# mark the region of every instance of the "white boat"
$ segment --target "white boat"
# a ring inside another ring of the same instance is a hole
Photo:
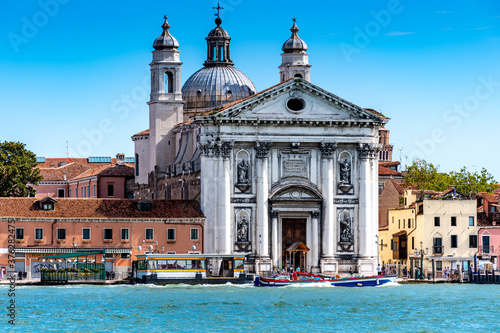
[[[232,283],[236,284],[245,283],[251,283],[254,275],[246,276],[244,266],[245,258],[240,254],[168,254],[149,253],[136,256],[138,260],[134,264],[134,281],[138,283],[169,284],[183,283],[188,284],[219,284]]]
[[[290,276],[278,276],[274,278],[268,278],[257,276],[254,281],[255,286],[260,286],[275,287],[295,285],[310,286],[317,284],[325,284],[334,286],[351,287],[360,287],[377,286],[392,282],[395,280],[396,276],[383,275],[373,276],[340,277],[340,276],[333,277],[317,275],[316,274],[301,272],[295,272]]]

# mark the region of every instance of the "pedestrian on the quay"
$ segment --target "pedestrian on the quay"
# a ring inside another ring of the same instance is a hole
[[[380,277],[382,270],[380,264],[378,264],[377,268],[377,272]]]

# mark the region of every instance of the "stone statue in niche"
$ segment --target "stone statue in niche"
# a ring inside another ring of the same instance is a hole
[[[249,176],[248,178],[249,162],[248,164],[247,160],[243,159],[238,165],[237,172],[238,170],[238,184],[246,184],[250,183]]]
[[[340,164],[340,181],[346,184],[350,184],[350,180],[351,168],[350,164],[347,158],[346,158],[342,161],[341,159]]]
[[[248,223],[245,216],[244,215],[238,223],[238,229],[237,234],[238,242],[248,242]]]
[[[341,234],[340,238],[341,242],[348,242],[352,243],[352,239],[351,218],[346,214],[343,216],[345,217],[340,219],[341,230]]]
[[[350,191],[352,187],[351,182],[351,166],[350,162],[348,158],[344,158],[339,161],[340,167],[340,181],[338,187],[342,192],[346,193]]]
[[[244,159],[242,159],[237,165],[236,186],[242,193],[246,193],[250,188],[251,187],[251,183],[249,175],[249,164],[248,160]]]

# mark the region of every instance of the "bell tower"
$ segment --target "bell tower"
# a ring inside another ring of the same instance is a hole
[[[291,29],[292,35],[282,46],[283,53],[281,54],[282,62],[279,67],[280,71],[280,83],[294,77],[303,79],[310,82],[310,66],[308,62],[307,44],[302,39],[298,37],[298,33],[299,29],[296,24],[296,18],[293,18],[293,25]]]
[[[174,126],[183,121],[183,103],[181,89],[181,65],[178,48],[180,43],[170,34],[169,30],[170,26],[167,21],[167,16],[164,16],[165,21],[162,26],[163,32],[154,42],[153,60],[150,64],[151,70],[151,91],[149,105],[150,134],[149,139],[149,172],[153,171],[157,166],[159,171],[165,171],[167,165],[173,163],[176,152],[176,140],[173,131]]]

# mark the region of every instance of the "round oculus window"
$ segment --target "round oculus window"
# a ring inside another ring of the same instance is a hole
[[[287,101],[286,105],[289,110],[296,112],[299,112],[305,109],[306,103],[304,99],[300,98],[291,98]]]

